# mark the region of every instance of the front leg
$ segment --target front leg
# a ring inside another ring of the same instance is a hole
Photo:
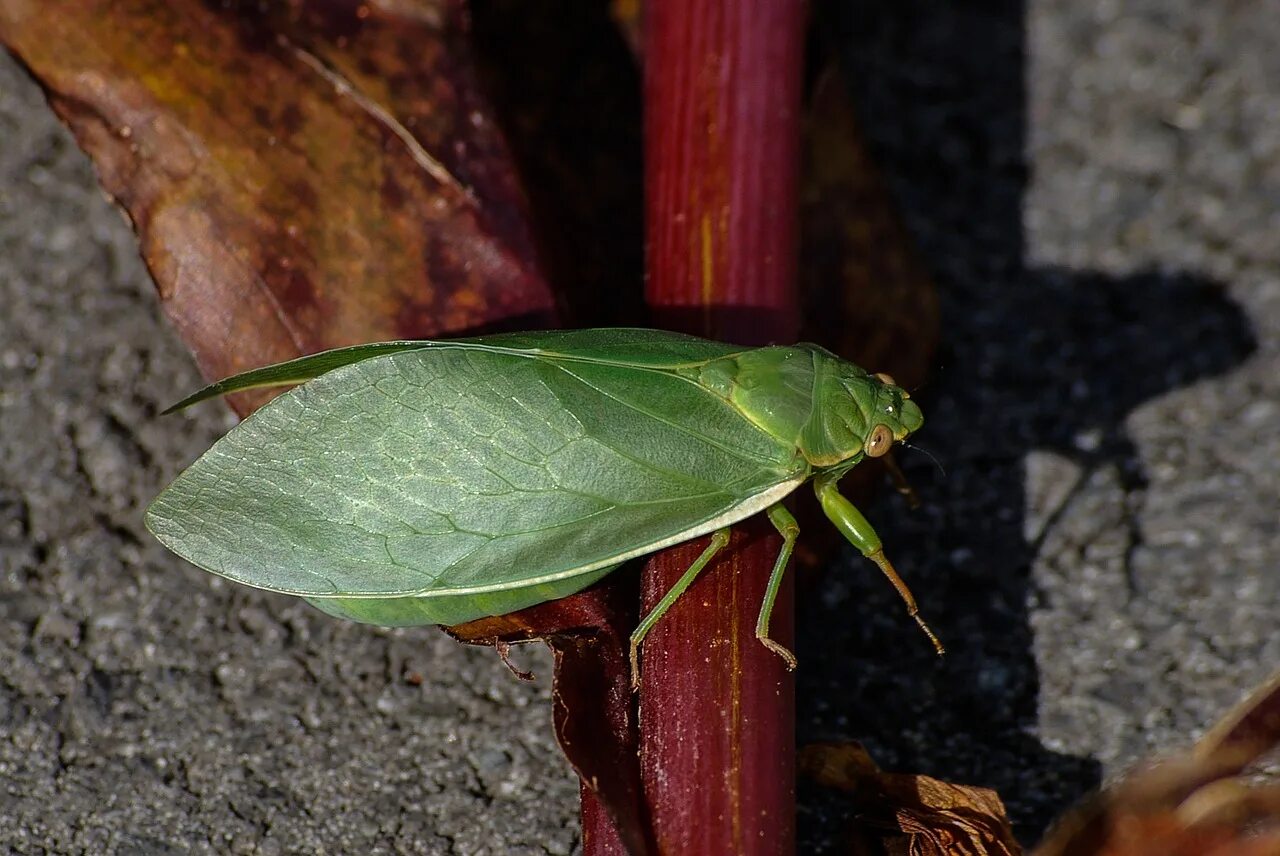
[[[858,509],[838,492],[835,481],[820,476],[814,480],[814,488],[825,514],[847,539],[866,557],[875,563],[890,581],[906,605],[908,613],[916,622],[932,643],[940,656],[946,651],[940,641],[920,616],[916,602],[910,590],[884,555],[882,543],[878,535]]]

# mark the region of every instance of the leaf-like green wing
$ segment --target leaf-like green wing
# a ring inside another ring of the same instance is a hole
[[[712,530],[762,509],[793,489],[809,472],[795,451],[745,421],[734,409],[695,384],[659,369],[659,342],[637,336],[609,351],[606,331],[580,331],[601,337],[592,349],[550,334],[442,343],[375,356],[342,366],[282,395],[231,431],[160,495],[148,511],[147,526],[171,549],[201,567],[249,585],[315,598],[444,598],[494,594],[549,585],[584,577],[583,585],[619,562]],[[708,348],[736,350],[693,339],[667,356],[684,363]],[[490,606],[476,605],[477,615],[495,614]]]
[[[739,347],[666,331],[631,328],[601,328],[593,329],[504,334],[459,340],[407,340],[373,343],[329,350],[237,374],[204,387],[163,411],[168,414],[213,398],[249,389],[300,384],[349,364],[392,353],[438,347],[485,346],[532,352],[543,351],[635,365],[666,366],[703,361],[741,351]]]
[[[427,341],[387,341],[330,350],[240,373],[204,387],[163,411],[162,415],[172,413],[209,399],[249,389],[300,384],[325,374],[337,368],[377,356],[408,350],[415,350],[434,344]]]
[[[330,615],[363,623],[394,627],[419,626],[430,624],[454,625],[489,615],[502,615],[573,594],[598,581],[619,566],[614,565],[548,583],[475,593],[381,598],[331,597],[306,599],[314,606]]]
[[[716,359],[749,350],[743,347],[668,331],[639,328],[597,328],[502,334],[460,342],[496,346],[512,350],[637,367],[671,369]]]

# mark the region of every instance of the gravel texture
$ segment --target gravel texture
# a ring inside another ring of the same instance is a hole
[[[862,739],[884,766],[997,787],[1027,840],[1082,792],[1150,754],[1183,747],[1280,662],[1280,71],[1280,21],[1262,0],[1209,4],[1178,0],[948,4],[918,0],[851,15],[847,32],[861,113],[944,296],[944,341],[936,380],[920,393],[929,421],[920,439],[947,471],[914,454],[903,462],[927,504],[916,513],[888,494],[868,512],[951,653],[938,663],[872,568],[850,557],[801,606],[800,739]],[[551,738],[545,654],[520,653],[544,680],[522,685],[490,652],[460,648],[433,630],[387,631],[339,623],[291,600],[227,586],[171,557],[141,530],[140,508],[229,424],[215,407],[161,421],[156,411],[199,383],[191,362],[163,321],[125,222],[97,192],[90,169],[14,62],[0,58],[0,847],[16,853],[569,853],[577,850],[576,787]],[[836,853],[847,814],[838,797],[802,786],[801,853]]]

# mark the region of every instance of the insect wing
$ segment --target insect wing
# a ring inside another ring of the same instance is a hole
[[[148,527],[173,551],[204,568],[244,584],[311,597],[448,597],[555,584],[695,536],[760,510],[798,485],[807,472],[793,450],[750,425],[722,401],[675,374],[623,364],[530,355],[526,350],[438,345],[376,356],[345,365],[279,397],[229,433],[163,492],[148,511]]]
[[[619,566],[613,565],[548,583],[466,594],[443,594],[382,598],[329,597],[307,599],[310,603],[329,615],[362,623],[391,627],[419,626],[429,624],[454,625],[485,616],[505,614],[573,594],[598,581]]]
[[[743,347],[668,331],[639,328],[598,328],[504,334],[465,341],[476,344],[485,344],[584,361],[594,361],[622,366],[671,370],[681,366],[705,362],[748,350]]]
[[[301,384],[343,366],[375,357],[403,351],[442,347],[491,347],[507,351],[546,352],[641,366],[666,367],[713,359],[740,351],[739,347],[667,331],[632,328],[599,328],[595,329],[516,333],[455,340],[406,340],[371,343],[329,350],[237,374],[204,387],[163,411],[168,414],[216,397],[256,388]]]
[[[325,351],[241,373],[206,386],[166,409],[162,414],[169,414],[210,399],[250,389],[300,384],[343,366],[381,355],[432,346],[433,342],[408,340],[373,343]]]

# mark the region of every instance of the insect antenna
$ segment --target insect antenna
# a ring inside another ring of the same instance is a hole
[[[935,378],[931,376],[925,378],[908,390],[906,390],[908,398],[916,397],[917,393],[930,387]],[[938,370],[943,369],[939,365]]]
[[[947,474],[945,469],[938,459],[930,452],[926,449],[917,445],[911,444],[905,441],[900,441],[901,446],[926,454],[939,470],[943,478],[947,478]]]

